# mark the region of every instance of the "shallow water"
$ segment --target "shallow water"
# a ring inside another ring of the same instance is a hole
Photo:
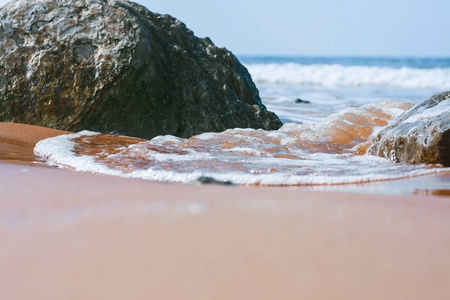
[[[403,178],[439,172],[446,169],[435,166],[420,165],[416,166],[395,164],[385,159],[364,154],[370,144],[369,139],[392,119],[402,113],[410,104],[382,101],[377,104],[370,104],[357,108],[349,108],[339,113],[331,115],[322,122],[311,124],[286,124],[278,131],[269,131],[249,129],[233,129],[218,133],[206,133],[186,139],[169,136],[159,136],[151,140],[143,140],[134,138],[106,135],[86,131],[76,134],[59,136],[41,141],[35,146],[35,153],[53,164],[78,170],[119,176],[171,182],[194,183],[210,182],[249,185],[305,185],[354,183]]]

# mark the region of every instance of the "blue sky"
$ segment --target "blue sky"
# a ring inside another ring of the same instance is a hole
[[[136,0],[154,12],[170,14],[184,22],[199,37],[209,36],[216,45],[227,48],[238,55],[248,54],[261,55],[300,55],[319,56],[348,55],[371,56],[433,56],[450,57],[450,0],[278,0],[272,1],[257,0]],[[0,5],[8,1],[0,0]]]

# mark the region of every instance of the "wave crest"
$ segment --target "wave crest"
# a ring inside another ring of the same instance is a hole
[[[246,65],[254,80],[258,84],[306,86],[337,87],[378,87],[411,88],[415,89],[424,88],[429,88],[443,90],[450,89],[450,68],[419,69],[406,67],[399,68],[356,66],[344,66],[336,64],[325,65],[327,64],[305,65],[294,63],[284,63],[282,64],[272,63],[270,64],[250,64]]]

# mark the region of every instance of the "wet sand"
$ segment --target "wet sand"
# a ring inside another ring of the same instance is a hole
[[[450,286],[450,198],[424,193],[402,196],[310,191],[291,188],[252,188],[209,185],[191,186],[168,184],[83,173],[45,167],[32,160],[32,145],[43,137],[65,133],[25,125],[0,124],[0,151],[5,159],[0,163],[1,193],[0,204],[0,299],[449,299]]]
[[[4,161],[19,163],[34,163],[37,159],[33,154],[33,149],[36,143],[41,140],[47,138],[67,133],[64,131],[22,124],[0,122],[0,161],[6,162]]]

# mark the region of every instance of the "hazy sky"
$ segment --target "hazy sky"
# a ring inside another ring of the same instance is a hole
[[[182,21],[200,37],[209,36],[219,47],[226,47],[236,54],[285,55],[364,55],[387,56],[439,56],[450,57],[450,0],[270,0],[136,0],[154,12],[171,14]],[[5,4],[7,0],[0,0],[0,5]]]

